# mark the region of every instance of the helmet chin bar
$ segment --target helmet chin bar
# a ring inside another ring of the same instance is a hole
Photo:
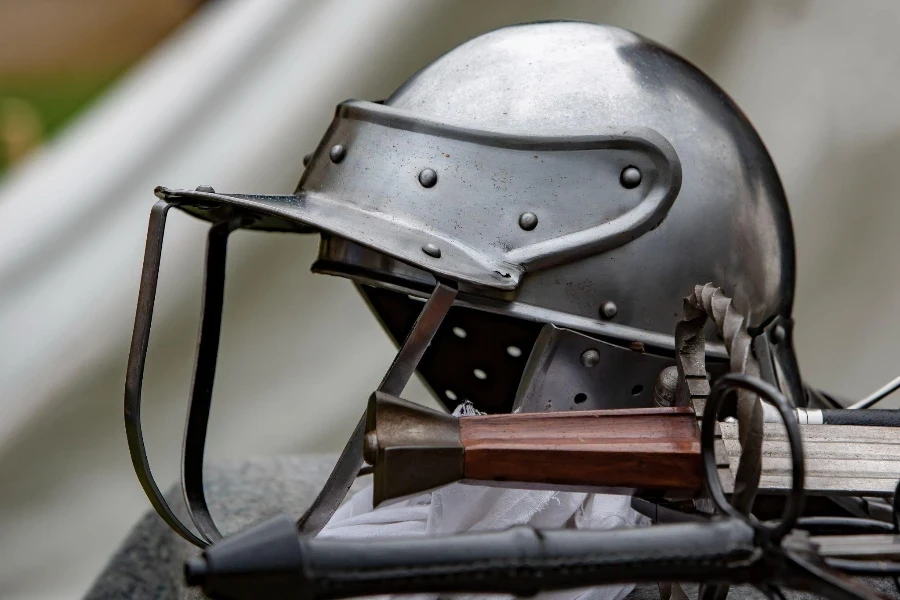
[[[198,547],[206,547],[223,537],[210,515],[203,488],[203,461],[220,335],[228,235],[236,229],[249,225],[255,217],[226,210],[208,231],[200,332],[182,452],[182,487],[188,514],[199,536],[177,517],[161,492],[151,472],[143,438],[140,414],[142,384],[159,274],[166,219],[169,209],[188,204],[184,202],[159,200],[151,211],[134,328],[127,369],[124,402],[124,420],[130,455],[138,479],[153,507],[163,520],[184,539]],[[456,282],[439,281],[377,390],[394,395],[401,394],[457,295]],[[315,534],[325,525],[342,501],[363,465],[363,442],[366,418],[364,413],[321,493],[298,522],[300,533]]]

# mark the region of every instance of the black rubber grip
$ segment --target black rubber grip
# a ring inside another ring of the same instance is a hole
[[[420,539],[344,541],[298,537],[291,521],[263,523],[264,534],[246,537],[246,533],[207,548],[204,559],[191,560],[185,568],[189,585],[200,585],[209,597],[232,600],[258,597],[321,600],[387,594],[424,593],[502,593],[529,596],[539,592],[623,582],[690,581],[740,583],[748,580],[756,558],[753,529],[742,521],[729,519],[599,532],[585,531],[540,531],[522,525],[505,531]]]
[[[900,410],[882,409],[860,409],[856,410],[840,409],[824,409],[822,412],[824,424],[835,425],[873,426],[892,427],[900,427]]]

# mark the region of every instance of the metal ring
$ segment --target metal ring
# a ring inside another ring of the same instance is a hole
[[[800,427],[793,409],[778,389],[760,379],[742,374],[731,373],[719,378],[713,387],[705,405],[701,429],[701,446],[704,471],[710,496],[719,509],[730,517],[742,519],[766,536],[769,541],[777,544],[786,533],[793,529],[803,510],[805,469]],[[792,486],[787,498],[781,521],[773,526],[757,523],[739,512],[728,502],[718,476],[714,448],[714,437],[718,413],[727,392],[735,389],[748,390],[767,400],[777,408],[785,425],[791,450],[792,468]]]

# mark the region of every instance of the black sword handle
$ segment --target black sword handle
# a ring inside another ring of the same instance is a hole
[[[566,589],[621,582],[690,581],[739,583],[749,581],[761,555],[754,543],[754,530],[748,523],[733,519],[719,519],[704,523],[688,523],[606,531],[539,531],[524,525],[502,531],[420,539],[346,541],[298,537],[292,520],[279,517],[206,549],[201,557],[189,561],[184,568],[188,584],[200,587],[212,599],[242,600],[246,598],[301,598],[305,600],[324,600],[385,594],[424,593],[503,593],[528,596],[544,590]]]
[[[900,427],[900,410],[892,409],[865,409],[859,410],[837,409],[822,409],[823,423],[831,425],[856,425],[867,426]]]

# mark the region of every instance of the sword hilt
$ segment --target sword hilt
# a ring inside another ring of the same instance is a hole
[[[539,531],[524,525],[501,531],[420,539],[347,541],[298,537],[294,523],[286,517],[278,517],[207,549],[202,556],[185,565],[188,584],[202,587],[205,594],[214,599],[241,600],[245,598],[302,598],[306,600],[324,600],[385,594],[426,593],[500,593],[530,596],[544,590],[570,589],[604,584],[669,580],[707,582],[747,582],[761,555],[754,543],[754,529],[746,523],[731,519],[607,531]]]

